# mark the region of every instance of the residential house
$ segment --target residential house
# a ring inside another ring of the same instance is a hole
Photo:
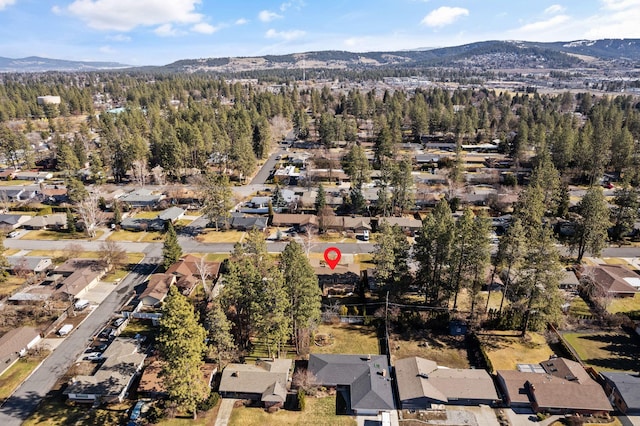
[[[164,231],[165,227],[165,221],[158,218],[154,219],[136,218],[129,217],[123,219],[120,223],[121,229],[131,231],[137,232],[150,231]]]
[[[23,225],[26,222],[31,219],[31,216],[26,215],[14,214],[0,214],[0,230],[11,230],[16,229]]]
[[[570,290],[577,290],[580,284],[578,278],[573,270],[565,270],[562,278],[559,284],[559,289]]]
[[[640,288],[640,276],[625,267],[621,265],[598,265],[594,266],[585,266],[579,273],[579,277],[581,281],[586,280],[591,280],[601,288],[602,292],[609,296],[616,297],[634,297]]]
[[[36,328],[23,326],[21,327],[11,329],[4,334],[0,339],[0,376],[17,360],[26,354],[28,350],[34,347],[41,339],[40,332]]]
[[[7,260],[10,266],[10,271],[15,274],[25,273],[36,274],[45,272],[52,268],[52,259],[49,257],[27,256],[8,256]]]
[[[174,275],[177,277],[176,285],[180,290],[183,295],[189,295],[200,281],[202,276],[200,269],[205,268],[207,279],[215,283],[219,276],[219,272],[221,264],[218,262],[211,262],[207,261],[203,263],[201,258],[189,254],[184,256],[177,262],[172,265],[167,269],[166,273]]]
[[[16,202],[27,201],[35,197],[36,193],[35,191],[27,190],[23,187],[7,187],[0,189],[0,199],[6,200],[12,202]]]
[[[262,231],[266,230],[267,226],[268,218],[266,217],[244,216],[234,216],[232,219],[231,227],[236,230],[243,231],[248,231],[256,229]]]
[[[168,273],[158,273],[150,275],[145,290],[140,294],[139,298],[144,306],[153,307],[159,306],[164,300],[169,292],[170,286],[176,284],[176,276]]]
[[[120,201],[127,204],[133,208],[155,208],[165,196],[161,194],[154,194],[153,191],[146,189],[138,189],[120,197],[119,200]]]
[[[24,222],[23,227],[27,229],[38,230],[59,230],[66,229],[67,223],[67,218],[66,214],[62,213],[57,213],[53,214],[39,216],[35,216]]]
[[[12,168],[6,168],[8,169],[4,169],[0,170],[0,180],[11,180],[15,179],[15,173],[19,170]]]
[[[274,226],[283,227],[294,227],[301,228],[309,226],[316,227],[317,229],[318,223],[318,219],[316,215],[306,214],[290,214],[274,213],[271,224]]]
[[[27,180],[39,182],[53,178],[53,174],[51,172],[25,171],[21,171],[14,173],[14,178],[18,180]]]
[[[594,380],[590,376],[579,363],[563,358],[552,358],[524,371],[512,370],[497,370],[497,381],[504,396],[505,403],[512,408],[528,408],[536,412],[554,414],[568,414],[575,413],[587,415],[593,415],[607,413],[613,409],[601,386]]]
[[[272,196],[255,196],[240,209],[242,213],[261,214],[267,214],[269,211],[269,206],[272,201]]]
[[[263,404],[266,408],[283,406],[286,399],[289,374],[292,364],[292,359],[274,359],[270,360],[258,360],[255,365],[251,364],[228,364],[222,373],[219,389],[220,395],[224,398],[233,398],[246,399]]]
[[[82,299],[88,290],[94,287],[100,280],[107,270],[95,260],[85,259],[70,259],[60,265],[49,275],[55,288],[55,293],[67,297],[72,297],[76,299]]]
[[[318,278],[319,285],[324,296],[335,294],[345,294],[355,292],[361,279],[360,266],[354,263],[342,264],[338,264],[332,269],[323,261],[315,259],[309,259]]]
[[[104,362],[93,375],[83,375],[74,377],[64,392],[70,401],[93,403],[100,402],[109,403],[122,402],[130,387],[143,365],[146,355],[139,352],[138,342],[132,338],[123,338],[117,337],[103,353]]]
[[[604,372],[599,374],[604,378],[604,382],[605,391],[611,401],[617,410],[626,415],[640,415],[640,374],[624,372]]]
[[[383,217],[378,219],[378,224],[386,223],[391,226],[397,226],[404,232],[413,234],[418,231],[422,229],[422,221],[414,218],[402,217]]]
[[[389,366],[385,355],[355,355],[333,354],[311,354],[309,358],[308,370],[315,378],[317,385],[334,388],[345,397],[347,405],[347,413],[353,413],[357,415],[378,415],[379,413],[395,409]]]
[[[158,214],[157,218],[165,222],[170,222],[174,223],[183,217],[186,211],[185,209],[178,207],[173,206],[167,209]]]
[[[485,370],[477,369],[460,369],[439,367],[436,362],[418,357],[411,357],[396,361],[394,365],[400,403],[403,409],[429,409],[435,404],[474,405],[494,405],[499,399],[492,378]]]
[[[50,203],[58,204],[63,202],[68,201],[68,189],[64,186],[54,185],[56,186],[45,186],[41,188],[41,194],[43,201],[46,201]]]
[[[306,173],[307,178],[314,182],[333,182],[340,183],[349,181],[350,179],[349,175],[345,171],[341,169],[308,169]]]

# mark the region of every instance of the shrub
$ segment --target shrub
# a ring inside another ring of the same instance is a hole
[[[209,397],[204,400],[199,404],[198,405],[197,410],[200,411],[207,411],[215,407],[219,401],[220,397],[219,393],[215,392],[210,392]]]
[[[297,394],[298,403],[298,407],[300,411],[304,411],[306,406],[306,394],[304,390],[305,389],[299,388]]]

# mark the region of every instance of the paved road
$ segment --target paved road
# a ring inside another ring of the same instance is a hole
[[[101,329],[108,320],[132,295],[135,287],[145,281],[146,277],[156,269],[162,258],[156,247],[150,247],[145,258],[114,290],[65,340],[49,357],[45,359],[38,369],[26,380],[21,385],[0,409],[0,426],[18,426],[33,413],[42,399],[51,389],[57,380],[69,369],[89,343],[90,339]]]
[[[250,184],[253,185],[264,185],[269,177],[271,172],[274,168],[276,164],[279,160],[277,158],[282,155],[286,154],[286,151],[278,149],[267,159],[262,167],[252,180]]]

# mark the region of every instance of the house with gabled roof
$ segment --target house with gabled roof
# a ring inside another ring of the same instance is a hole
[[[140,353],[137,339],[117,337],[103,353],[104,362],[93,375],[82,375],[73,377],[71,382],[64,392],[70,401],[92,403],[99,401],[108,403],[121,402],[141,369],[146,357],[145,353]]]
[[[609,413],[612,409],[611,404],[600,384],[590,377],[581,364],[564,358],[553,357],[539,364],[541,368],[528,369],[528,371],[508,370],[497,370],[497,381],[504,396],[505,403],[509,406],[515,408],[529,408],[536,412],[554,414],[567,414],[574,413],[590,415]]]
[[[267,408],[275,406],[282,407],[286,399],[289,375],[292,364],[292,359],[277,359],[259,360],[254,364],[228,364],[222,372],[219,389],[220,395],[224,398],[240,398],[262,403]]]
[[[149,276],[146,288],[140,295],[139,299],[143,304],[145,306],[155,307],[161,304],[168,294],[170,287],[176,283],[176,276],[168,273],[157,273]]]
[[[640,415],[640,374],[636,373],[622,372],[604,372],[599,374],[604,378],[605,391],[616,408],[619,412],[629,415]]]
[[[34,347],[41,339],[40,332],[36,328],[30,327],[18,327],[7,331],[0,339],[0,376],[17,360],[26,354],[28,350]]]
[[[439,367],[436,362],[418,357],[410,357],[396,361],[394,366],[400,402],[403,409],[429,409],[435,404],[476,405],[493,405],[500,399],[495,388],[492,378],[485,370],[477,369],[462,369]]]
[[[215,283],[219,276],[220,262],[213,262],[207,261],[202,264],[202,258],[189,254],[187,254],[178,261],[173,264],[167,269],[166,273],[171,274],[176,276],[177,280],[175,284],[180,290],[183,295],[189,295],[201,279],[200,267],[205,266],[207,278]]]
[[[622,265],[596,265],[594,266],[584,266],[580,272],[580,280],[593,280],[594,283],[599,286],[606,295],[614,297],[634,297],[640,288],[640,276]]]
[[[53,267],[51,257],[29,256],[8,256],[7,260],[10,266],[10,271],[15,274],[21,273],[40,273],[45,272]]]
[[[315,378],[316,383],[320,386],[335,388],[346,395],[345,399],[348,405],[347,412],[352,412],[358,415],[378,415],[379,413],[395,409],[389,366],[386,355],[356,355],[334,354],[311,354],[309,358],[308,370]]]
[[[0,214],[0,229],[15,229],[19,228],[23,224],[31,219],[32,217],[27,215],[15,214]]]

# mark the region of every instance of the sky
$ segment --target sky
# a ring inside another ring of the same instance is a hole
[[[343,50],[355,52],[402,50],[454,46],[472,42],[490,40],[564,41],[607,38],[640,38],[640,0],[300,0],[0,0],[0,56],[14,58],[33,56],[72,60],[113,61],[131,65],[164,65],[182,59],[295,53],[322,50]]]

